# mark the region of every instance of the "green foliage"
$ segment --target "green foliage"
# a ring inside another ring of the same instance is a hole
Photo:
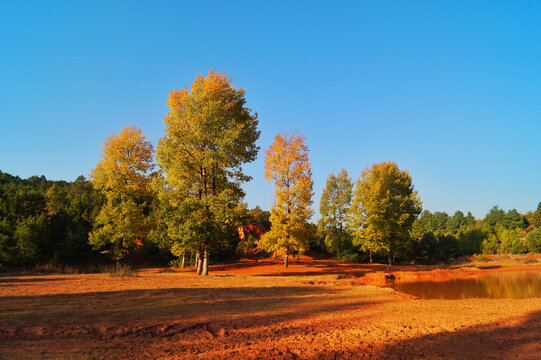
[[[236,253],[241,256],[245,256],[249,250],[255,248],[253,247],[257,246],[257,241],[258,241],[255,237],[250,234],[249,234],[245,241],[240,241],[237,245]]]
[[[91,228],[91,224],[101,205],[101,198],[90,184],[81,176],[75,182],[55,181],[50,181],[43,177],[32,177],[28,179],[22,179],[0,172],[0,262],[7,266],[31,266],[39,263],[43,264],[52,261],[64,264],[71,264],[84,262],[97,257],[92,251],[88,243],[88,234]]]
[[[541,203],[540,201],[535,212],[532,213],[530,223],[531,221],[531,224],[538,228],[541,227]]]
[[[426,232],[419,240],[412,240],[409,244],[409,252],[411,257],[424,262],[442,261],[446,261],[452,258],[456,258],[462,254],[457,239],[451,235],[435,234],[432,232]]]
[[[457,210],[454,214],[453,216],[448,218],[446,224],[446,233],[449,234],[456,234],[464,227],[466,222],[466,218],[462,212],[463,211]]]
[[[202,252],[215,252],[230,246],[231,240],[237,237],[237,228],[246,212],[245,205],[240,202],[244,196],[241,184],[252,179],[243,172],[243,165],[254,160],[259,149],[255,143],[259,136],[257,116],[246,107],[245,90],[235,88],[225,75],[211,71],[205,76],[198,76],[190,88],[171,92],[168,100],[169,112],[165,118],[166,134],[160,139],[157,149],[157,161],[161,169],[161,174],[153,183],[159,206],[158,220],[164,223],[161,227],[160,234],[154,234],[153,238],[160,239],[161,243],[169,243],[170,249],[179,254],[185,251]]]
[[[489,238],[484,239],[481,245],[481,247],[482,253],[486,255],[497,254],[500,248],[501,244],[499,240],[495,234],[492,234],[487,237]]]
[[[252,224],[257,226],[261,230],[264,232],[270,231],[271,227],[270,216],[270,212],[263,210],[257,205],[255,208],[248,210],[246,214],[246,219],[243,221],[247,224]]]
[[[352,207],[351,224],[354,234],[353,244],[363,251],[370,251],[374,252],[383,251],[389,254],[389,260],[392,254],[404,253],[409,239],[412,226],[416,218],[421,211],[421,202],[417,194],[413,189],[412,179],[408,172],[399,170],[396,164],[392,162],[384,162],[365,169],[362,173],[360,178],[356,183]]]
[[[475,228],[470,228],[465,230],[464,230],[459,233],[457,239],[461,254],[466,255],[471,255],[476,254],[481,252],[481,245],[484,239],[486,239],[486,233],[479,229]]]
[[[486,215],[481,224],[485,229],[494,231],[498,227],[509,229],[514,229],[519,228],[524,229],[526,226],[526,221],[523,215],[519,214],[515,209],[510,210],[506,212],[502,209],[497,206],[493,206]]]
[[[291,134],[282,133],[275,136],[274,141],[266,152],[265,165],[265,176],[268,181],[274,183],[275,193],[275,200],[271,210],[271,230],[263,235],[258,244],[268,251],[284,251],[286,255],[284,264],[287,268],[287,257],[288,253],[303,252],[307,250],[314,232],[312,228],[308,225],[308,221],[312,215],[311,204],[312,204],[313,186],[311,167],[308,157],[309,150],[304,137],[298,133]]]
[[[521,254],[527,252],[527,248],[525,244],[524,245],[525,233],[519,227],[514,229],[503,229],[498,232],[498,237],[500,241],[500,247],[499,252],[506,254]]]
[[[519,228],[509,229],[499,227],[496,232],[489,235],[487,239],[484,240],[481,247],[483,254],[521,254],[527,252],[527,248],[525,244],[525,232]]]
[[[527,236],[526,237],[526,243],[527,247],[530,252],[541,252],[541,227],[537,227],[537,228],[529,232]]]
[[[142,240],[147,236],[149,229],[148,215],[152,197],[149,172],[153,169],[152,159],[153,153],[153,146],[142,134],[141,130],[133,126],[125,127],[119,134],[113,134],[106,140],[101,160],[91,174],[93,184],[106,200],[95,220],[94,229],[90,234],[89,241],[93,248],[107,254],[114,260],[118,261],[124,258],[128,251],[142,244]]]
[[[320,204],[320,211],[321,217],[318,224],[319,230],[326,236],[324,241],[327,249],[336,254],[343,249],[351,248],[351,233],[348,227],[352,197],[353,183],[346,170],[342,169],[338,175],[330,174],[327,179],[326,186],[322,194]]]

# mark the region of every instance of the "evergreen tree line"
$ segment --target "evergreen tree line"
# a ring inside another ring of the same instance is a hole
[[[44,176],[39,177],[34,176],[24,180],[0,171],[0,267],[23,266],[31,266],[39,263],[66,264],[78,264],[82,262],[96,261],[100,258],[100,254],[93,251],[88,241],[88,235],[93,227],[94,221],[103,203],[103,198],[82,175],[73,182],[47,180]]]

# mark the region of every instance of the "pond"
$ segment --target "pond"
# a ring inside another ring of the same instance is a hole
[[[541,297],[541,271],[517,271],[515,272],[497,272],[480,275],[474,278],[460,279],[456,279],[440,282],[427,281],[415,282],[396,282],[390,286],[395,290],[415,296],[424,299],[452,299],[450,300],[469,298],[505,298],[520,299]]]

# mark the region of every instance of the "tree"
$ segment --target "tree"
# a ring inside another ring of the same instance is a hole
[[[270,218],[270,211],[262,210],[258,205],[256,207],[247,211],[246,216],[246,224],[250,224],[255,225],[260,229],[262,233],[269,231],[271,227]]]
[[[477,224],[477,222],[471,212],[470,213],[469,211],[464,220],[464,224],[463,225],[464,229],[468,230],[469,229],[475,228]]]
[[[434,215],[428,210],[424,210],[419,217],[417,217],[412,226],[412,237],[416,240],[420,240],[424,234],[429,232],[433,232],[432,224]]]
[[[435,211],[432,218],[431,229],[435,234],[440,235],[445,234],[447,229],[447,225],[449,220],[449,215],[445,212],[443,212]]]
[[[541,227],[541,202],[540,202],[537,207],[536,211],[531,215],[531,223],[536,227]]]
[[[534,252],[541,252],[541,227],[538,227],[531,231],[530,231],[526,237],[526,244],[529,251]]]
[[[271,230],[263,235],[259,244],[268,251],[285,251],[284,266],[288,268],[288,258],[290,253],[304,251],[308,249],[310,237],[312,233],[306,223],[312,215],[311,207],[313,183],[311,177],[311,168],[308,157],[308,147],[305,143],[306,139],[299,133],[288,134],[284,132],[275,136],[274,141],[266,152],[265,165],[265,178],[270,182],[274,182],[275,192],[275,200],[271,210]]]
[[[500,228],[511,229],[522,228],[523,230],[526,226],[526,222],[524,217],[515,209],[510,210],[506,212],[502,209],[497,206],[493,206],[486,215],[482,222],[483,227],[489,230],[496,231]]]
[[[408,241],[413,223],[421,211],[421,202],[412,183],[412,179],[407,170],[400,170],[394,162],[382,162],[364,170],[356,183],[352,208],[352,226],[354,233],[353,243],[365,251],[374,252],[383,251],[387,252],[389,264],[391,264],[391,257],[403,248]]]
[[[494,205],[488,212],[482,222],[483,227],[484,227],[491,230],[495,229],[497,225],[504,226],[505,222],[505,211],[499,207],[500,206]]]
[[[498,252],[508,254],[519,254],[526,253],[528,250],[526,246],[523,241],[526,236],[523,230],[519,228],[512,229],[503,229],[499,231],[497,235],[500,241],[500,248]]]
[[[93,184],[105,197],[105,203],[97,217],[94,229],[90,235],[89,242],[96,249],[103,249],[117,264],[125,255],[129,249],[135,247],[139,241],[146,236],[148,229],[146,216],[151,199],[150,174],[153,168],[153,146],[136,126],[127,126],[118,134],[112,134],[105,142],[102,154],[102,159],[90,175]]]
[[[157,161],[161,169],[161,175],[154,184],[158,195],[162,216],[167,225],[167,233],[171,240],[171,250],[177,254],[188,250],[196,252],[198,274],[208,274],[208,260],[209,252],[215,250],[230,241],[236,232],[237,220],[245,211],[245,206],[240,202],[244,195],[240,185],[252,179],[243,172],[243,165],[254,160],[259,149],[255,143],[259,137],[257,116],[246,106],[245,89],[237,89],[224,73],[217,73],[211,70],[206,76],[199,75],[190,88],[170,92],[167,104],[170,110],[164,120],[166,127],[166,135],[160,139],[157,149]]]
[[[349,219],[349,211],[351,204],[353,183],[346,170],[342,169],[338,175],[330,174],[327,179],[326,186],[322,193],[320,204],[320,211],[321,217],[319,221],[319,229],[325,236],[325,244],[328,249],[336,253],[340,250],[345,248],[351,241],[348,227]]]
[[[461,228],[464,224],[466,220],[466,219],[463,213],[459,210],[457,210],[452,217],[450,217],[447,221],[447,232],[451,234],[456,234]]]

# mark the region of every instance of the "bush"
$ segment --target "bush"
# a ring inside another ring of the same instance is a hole
[[[129,265],[120,263],[117,267],[113,265],[106,267],[105,270],[110,276],[117,277],[137,277],[138,275]]]
[[[172,268],[181,268],[182,266],[182,260],[181,258],[177,258],[177,259],[172,260],[169,262],[169,266]],[[188,259],[186,259],[186,263],[185,266],[187,265]]]
[[[476,261],[481,262],[489,262],[490,260],[490,259],[486,257],[482,254],[481,254],[475,257],[475,259]]]
[[[58,266],[51,263],[46,263],[48,264],[40,264],[36,265],[32,268],[32,272],[37,273],[42,273],[46,274],[53,273],[62,273],[62,268]]]
[[[357,251],[353,250],[354,251],[348,250],[337,251],[336,257],[339,261],[347,263],[356,263],[360,261],[360,255]]]

